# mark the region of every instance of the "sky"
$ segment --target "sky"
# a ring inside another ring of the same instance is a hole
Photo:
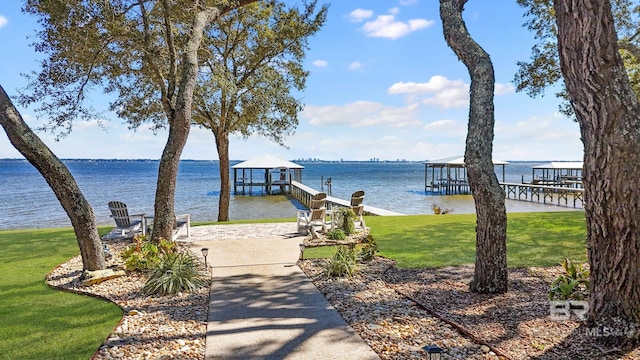
[[[265,153],[285,159],[424,161],[463,155],[467,130],[470,80],[467,68],[457,58],[444,39],[437,0],[324,0],[330,4],[326,25],[311,39],[303,66],[310,72],[305,90],[298,95],[305,106],[298,116],[299,123],[293,135],[285,139],[286,148],[258,136],[245,139],[232,135],[229,150],[231,160],[245,160]],[[534,41],[533,34],[523,27],[523,10],[512,0],[495,0],[488,7],[484,1],[472,0],[466,4],[463,17],[471,35],[490,54],[494,67],[496,83],[495,100],[495,131],[493,153],[495,159],[513,161],[582,160],[583,148],[577,123],[559,113],[555,89],[549,89],[543,96],[534,99],[516,91],[512,82],[517,69],[517,62],[529,60]],[[160,159],[167,137],[167,131],[154,132],[144,126],[133,132],[123,120],[107,113],[105,121],[73,122],[73,132],[59,142],[50,134],[38,134],[59,158],[114,159]],[[38,70],[40,56],[30,45],[39,26],[33,17],[20,12],[20,1],[1,1],[0,6],[0,42],[5,50],[0,58],[0,84],[12,99],[27,83],[20,74]],[[214,137],[210,131],[193,127],[181,159],[218,160]],[[0,158],[24,158],[8,141],[4,131],[0,131]],[[40,123],[32,110],[16,105],[26,122],[34,128]],[[98,88],[89,99],[97,104],[105,103]]]

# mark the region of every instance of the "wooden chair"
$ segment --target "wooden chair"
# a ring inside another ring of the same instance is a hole
[[[310,202],[309,208],[312,209],[319,209],[323,207],[325,207],[326,203],[327,194],[323,192],[321,192],[312,196]]]
[[[364,213],[364,207],[363,203],[365,192],[361,190],[354,192],[351,196],[351,200],[350,205],[356,216],[357,220],[356,222],[359,222],[361,227],[364,228],[365,226],[365,222],[363,217]]]
[[[298,229],[305,229],[311,233],[313,240],[318,238],[315,228],[319,226],[321,227],[323,232],[327,232],[326,210],[324,207],[317,209],[311,209],[310,211],[304,212],[299,213],[298,220]]]
[[[191,216],[190,214],[183,214],[179,215],[175,215],[173,221],[172,240],[175,241],[184,240],[183,238],[187,237],[187,241],[190,238]],[[150,230],[153,225],[154,217],[152,216],[144,216],[144,228]]]
[[[182,230],[185,229],[185,234],[186,238],[190,238],[191,217],[190,214],[183,214],[179,215],[176,215],[174,224],[173,239],[175,241],[182,237],[183,237]]]
[[[314,195],[310,198],[309,209],[300,209],[296,210],[297,214],[296,214],[298,229],[298,231],[304,231],[308,230],[307,224],[309,219],[312,216],[311,211],[319,209],[325,209],[326,203],[327,194],[323,192],[319,192]],[[326,210],[325,211],[326,216]]]
[[[120,232],[120,235],[127,237],[133,237],[136,233],[144,231],[142,226],[144,221],[145,214],[129,214],[126,203],[118,201],[112,201],[108,203],[108,205],[111,212],[111,216],[114,220],[116,224],[116,230]]]

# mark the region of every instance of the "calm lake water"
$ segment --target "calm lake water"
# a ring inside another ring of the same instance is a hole
[[[332,196],[348,199],[355,190],[365,190],[365,204],[406,214],[432,214],[432,204],[449,209],[454,213],[471,213],[475,211],[472,197],[468,195],[445,196],[429,195],[424,192],[425,173],[424,164],[417,162],[295,162],[304,166],[302,174],[304,184],[319,190],[328,177],[332,179]],[[112,224],[107,204],[110,200],[119,200],[127,203],[131,213],[143,213],[152,214],[158,167],[158,160],[64,160],[93,208],[99,225]],[[25,160],[0,159],[0,229],[71,226],[69,220],[49,186],[35,168]],[[175,209],[177,214],[190,213],[194,221],[217,221],[220,180],[218,161],[181,161],[177,184]],[[256,194],[252,195],[231,195],[230,216],[231,220],[294,217],[298,202],[281,195],[264,196]],[[515,162],[506,166],[506,182],[521,182],[523,175],[526,181],[531,180],[531,167],[545,162]],[[570,208],[511,200],[507,200],[508,212],[537,211],[555,211],[576,210]]]

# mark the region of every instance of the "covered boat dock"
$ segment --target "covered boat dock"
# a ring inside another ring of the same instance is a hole
[[[532,181],[528,184],[537,185],[562,186],[567,187],[582,188],[582,178],[583,162],[555,161],[546,164],[538,165],[532,167]],[[522,183],[526,183],[523,178]]]
[[[459,194],[469,194],[471,193],[468,181],[466,169],[464,160],[464,156],[456,156],[452,157],[429,161],[425,162],[425,192],[429,193],[450,195]],[[502,178],[503,183],[505,180],[505,167],[509,162],[498,160],[493,160],[494,167],[501,166]]]
[[[233,178],[234,194],[253,194],[256,189],[265,194],[290,193],[292,181],[302,182],[302,166],[267,154],[265,154],[232,166],[233,170]]]

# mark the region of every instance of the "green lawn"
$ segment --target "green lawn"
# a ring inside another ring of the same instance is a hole
[[[46,286],[44,280],[46,274],[59,264],[78,254],[78,248],[72,229],[0,230],[0,332],[0,359],[88,359],[101,344],[121,318],[121,310],[115,305],[95,298],[57,291]],[[378,245],[380,255],[397,260],[399,267],[410,268],[434,267],[474,263],[475,256],[475,215],[449,214],[387,217],[367,217],[366,221]],[[547,213],[512,213],[508,215],[508,261],[510,267],[535,266],[549,266],[557,264],[565,257],[581,261],[586,261],[584,212],[551,212]],[[333,247],[306,249],[304,258],[332,256]],[[292,219],[235,221],[230,223],[243,223],[296,221]]]
[[[116,305],[96,298],[58,291],[45,286],[45,277],[54,267],[66,261],[79,253],[74,234],[70,228],[60,229],[14,230],[0,231],[0,304],[0,359],[88,359],[99,347],[120,320],[123,312]]]
[[[448,214],[446,215],[420,215],[385,217],[371,216],[365,219],[378,246],[379,255],[394,259],[398,262],[398,266],[404,268],[438,267],[450,265],[472,264],[475,260],[475,214]],[[513,267],[540,266],[550,266],[558,264],[563,258],[569,258],[573,260],[586,261],[586,252],[585,241],[586,233],[584,212],[570,212],[528,213],[508,213],[507,246],[508,266]],[[305,253],[305,257],[326,257],[332,254],[332,248],[308,249]]]

